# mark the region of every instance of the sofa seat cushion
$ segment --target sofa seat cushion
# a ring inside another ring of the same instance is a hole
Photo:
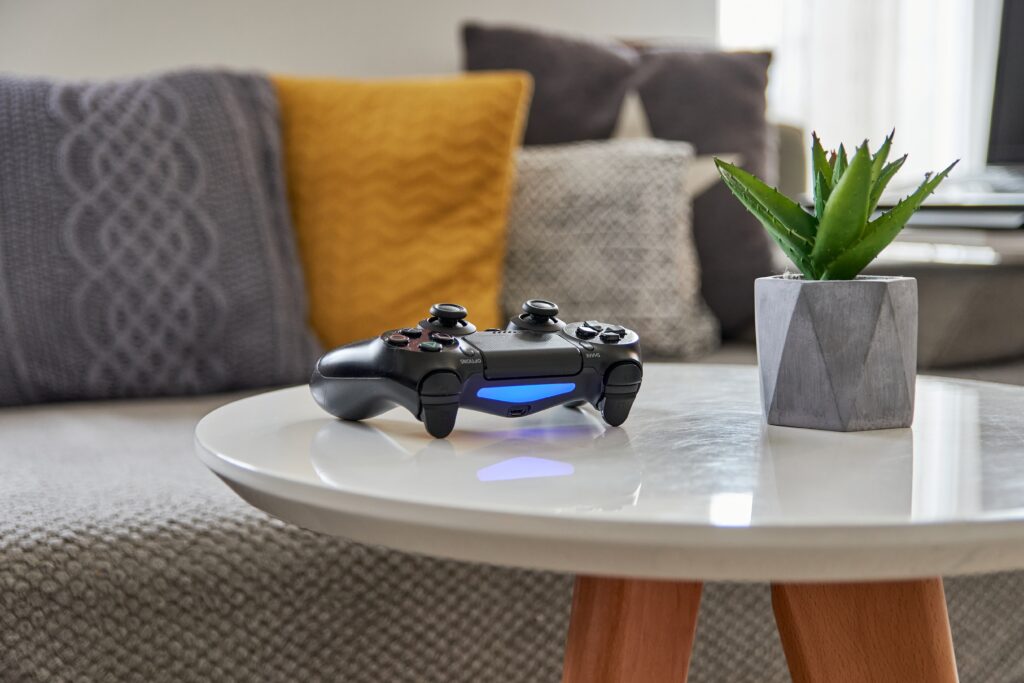
[[[169,399],[0,410],[0,679],[14,681],[276,681],[558,683],[569,609],[572,578],[564,575],[474,565],[403,554],[310,532],[272,519],[244,503],[203,466],[193,453],[193,430],[198,418],[234,396],[218,396],[196,399]],[[689,679],[692,683],[733,682],[782,683],[789,680],[772,618],[767,585],[726,583],[707,585]],[[1024,621],[1015,596],[1024,592],[1024,572],[948,580],[947,590],[962,682],[1024,680]]]
[[[203,466],[193,452],[193,428],[200,417],[233,396],[85,404],[0,410],[0,679],[8,681],[319,681],[512,681],[528,683],[557,679],[572,579],[559,575],[479,566],[394,553],[311,532],[272,519],[243,502]]]

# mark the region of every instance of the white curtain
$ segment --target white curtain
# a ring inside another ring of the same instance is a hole
[[[962,159],[956,175],[965,175],[984,166],[1001,8],[1001,0],[719,0],[719,42],[727,49],[770,48],[774,53],[769,90],[769,109],[774,119],[817,131],[827,146],[854,146],[869,137],[875,147],[890,129],[895,128],[894,154],[910,153],[909,159],[895,184],[916,182],[925,171],[939,169],[958,157]]]

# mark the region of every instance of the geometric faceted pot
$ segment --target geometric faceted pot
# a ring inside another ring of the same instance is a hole
[[[913,420],[916,370],[918,313],[916,279],[905,277],[883,277],[861,276],[853,280],[811,281],[789,275],[757,278],[755,288],[756,336],[763,409],[768,424],[837,431],[853,431],[909,427]]]

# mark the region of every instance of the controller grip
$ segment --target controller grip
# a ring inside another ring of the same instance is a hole
[[[633,402],[635,398],[635,394],[627,396],[606,396],[602,404],[601,409],[602,416],[605,422],[612,426],[619,426],[625,422],[630,412]]]
[[[378,378],[342,378],[324,377],[317,369],[313,375],[310,384],[311,391],[316,402],[331,415],[342,419],[355,421],[370,418],[383,413],[402,403],[397,400],[393,392],[389,391],[384,381]]]
[[[611,367],[606,376],[604,395],[599,405],[604,421],[612,426],[618,426],[626,421],[642,381],[642,368],[639,363],[629,361],[619,363]]]
[[[459,406],[459,396],[462,387],[460,378],[456,373],[449,371],[437,371],[427,376],[421,383],[419,395],[421,410],[419,417],[424,424],[429,434],[437,438],[443,438],[449,435],[454,428]]]

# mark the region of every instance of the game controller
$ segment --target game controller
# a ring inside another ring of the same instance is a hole
[[[626,420],[643,379],[638,333],[615,324],[596,321],[565,323],[558,319],[558,307],[550,301],[535,299],[523,303],[523,313],[512,319],[506,329],[479,330],[466,319],[467,310],[458,304],[438,303],[430,307],[430,316],[416,326],[389,330],[377,337],[328,351],[316,364],[310,384],[314,400],[330,414],[346,420],[363,420],[377,415],[401,405],[423,422],[428,433],[439,439],[451,434],[460,407],[506,417],[520,417],[559,405],[593,404],[608,425],[618,426]]]

